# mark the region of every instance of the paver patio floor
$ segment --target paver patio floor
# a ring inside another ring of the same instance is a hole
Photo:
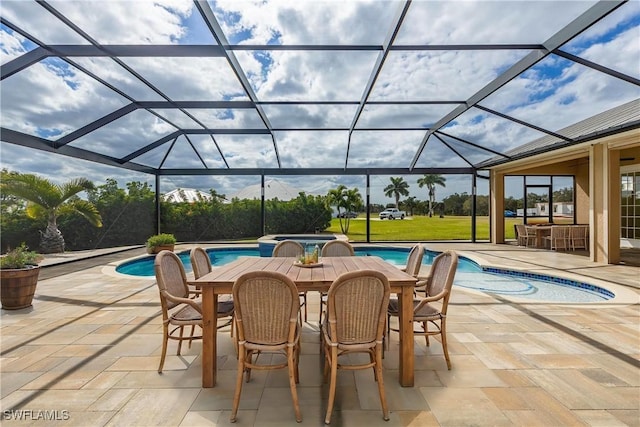
[[[418,336],[415,349],[415,388],[404,388],[398,385],[397,335],[392,333],[384,361],[384,379],[391,420],[383,421],[372,372],[340,372],[332,426],[476,426],[493,425],[551,426],[562,425],[610,426],[640,426],[640,267],[589,263],[587,256],[518,248],[510,245],[426,243],[431,250],[455,249],[465,256],[495,265],[558,274],[604,285],[625,295],[619,302],[600,304],[517,303],[501,297],[454,287],[449,313],[448,336],[453,369],[448,372],[439,341],[432,339],[429,348]],[[1,312],[1,385],[2,425],[127,426],[228,426],[237,364],[229,333],[219,333],[218,385],[210,390],[201,388],[200,342],[196,342],[177,357],[174,343],[169,348],[164,374],[157,373],[162,337],[159,301],[154,280],[114,274],[104,265],[113,259],[133,256],[127,252],[87,264],[69,263],[60,274],[42,273],[32,309]],[[310,294],[310,320],[305,324],[300,370],[299,395],[304,422],[295,423],[286,371],[255,372],[243,389],[237,426],[323,425],[328,387],[323,383],[317,323],[319,296]]]

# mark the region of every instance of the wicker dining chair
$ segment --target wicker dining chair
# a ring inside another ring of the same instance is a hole
[[[575,251],[577,249],[588,249],[588,233],[589,229],[587,225],[574,225],[570,227],[569,237],[570,235],[570,248]]]
[[[355,252],[353,246],[348,242],[343,240],[335,240],[331,240],[324,244],[321,251],[321,257],[334,257],[351,256],[355,256]]]
[[[423,244],[417,244],[412,247],[409,253],[405,267],[401,270],[417,278],[419,275],[425,250]]]
[[[429,346],[429,336],[440,335],[444,354],[448,369],[452,369],[447,346],[446,333],[446,320],[449,300],[458,262],[458,255],[453,251],[447,251],[440,254],[434,259],[430,273],[426,280],[418,282],[417,286],[424,285],[426,289],[426,297],[413,300],[414,322],[422,324],[422,331],[414,329],[414,334],[425,336],[426,345]],[[388,306],[387,333],[392,330],[397,332],[398,329],[391,328],[390,323],[391,317],[399,317],[399,303],[397,299],[391,299]],[[436,330],[429,330],[429,324],[435,325]],[[436,307],[435,302],[441,303]]]
[[[321,257],[338,257],[355,256],[355,251],[353,246],[349,242],[335,239],[337,240],[331,240],[324,244],[321,251]],[[327,292],[320,292],[320,303],[319,324],[322,324],[323,314],[326,308]]]
[[[560,250],[570,250],[570,226],[560,225],[553,225],[551,229],[550,235],[544,238],[550,242],[550,248],[557,251]]]
[[[242,390],[243,377],[246,372],[246,382],[250,381],[251,369],[267,370],[288,368],[289,383],[297,422],[302,420],[296,386],[299,380],[298,366],[300,347],[299,301],[297,288],[294,282],[282,273],[267,271],[256,271],[243,274],[235,282],[232,289],[233,296],[236,307],[236,324],[238,340],[238,357],[236,385],[230,421],[235,423]],[[278,353],[286,355],[286,362],[277,364],[257,364],[260,353]]]
[[[190,259],[195,279],[197,279],[212,271],[211,261],[206,251],[200,247],[194,247],[190,252]],[[234,304],[232,298],[228,300],[222,301],[218,300],[217,309],[217,319],[229,318],[227,322],[217,326],[218,329],[231,325],[231,336],[234,336],[233,330]]]
[[[528,227],[524,224],[515,224],[515,227],[518,246],[530,247],[530,242],[533,242],[533,246],[535,246],[537,240],[537,236],[535,230],[530,227]]]
[[[419,278],[425,251],[423,244],[415,244],[411,249],[407,258],[406,266],[401,270],[417,278]],[[424,282],[419,281],[414,289],[414,296],[417,296],[418,293],[426,293],[426,289],[423,284]]]
[[[298,258],[304,254],[304,249],[303,245],[299,242],[294,240],[282,240],[276,244],[272,252],[272,257],[293,257]],[[304,321],[308,320],[307,292],[299,292],[300,301],[300,306],[304,308]]]
[[[282,240],[276,244],[273,250],[272,255],[274,257],[298,257],[304,254],[304,249],[303,245],[299,242],[294,240]]]
[[[342,274],[333,282],[328,292],[327,305],[327,315],[321,327],[325,360],[324,371],[324,380],[330,379],[328,403],[325,419],[326,424],[330,424],[335,399],[338,369],[353,370],[372,368],[377,382],[384,420],[390,419],[385,395],[382,368],[383,336],[385,325],[385,315],[389,301],[390,291],[388,279],[380,272],[372,270],[363,270]],[[369,355],[368,362],[357,364],[352,358],[348,364],[346,360],[339,364],[339,358],[354,353],[365,353]]]
[[[177,356],[181,353],[182,342],[188,340],[190,345],[193,339],[202,339],[202,335],[194,335],[196,325],[202,330],[203,319],[202,317],[201,302],[190,297],[190,293],[184,268],[180,258],[171,251],[164,250],[155,256],[154,269],[161,302],[163,323],[163,344],[158,373],[162,373],[165,360],[168,343],[170,339],[178,341]],[[184,332],[184,326],[192,326],[190,335],[185,336]]]

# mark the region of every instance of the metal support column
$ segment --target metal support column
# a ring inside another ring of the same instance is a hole
[[[475,170],[472,176],[472,195],[471,214],[472,218],[471,227],[471,239],[472,243],[476,243],[476,225],[477,219],[476,215],[477,207],[476,205],[477,201],[477,173]]]
[[[262,236],[266,235],[266,218],[265,197],[265,177],[263,173],[261,176],[261,216],[262,232]]]
[[[366,216],[367,214],[366,221],[366,242],[369,243],[371,242],[370,237],[370,215],[371,211],[370,202],[370,176],[367,172],[366,179]]]
[[[160,188],[160,179],[159,175],[155,175],[155,224],[156,234],[160,234],[161,230],[160,229]]]

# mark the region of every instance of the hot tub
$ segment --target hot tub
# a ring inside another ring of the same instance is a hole
[[[348,241],[348,236],[341,234],[278,234],[276,235],[265,235],[258,239],[259,252],[261,257],[267,257],[271,255],[276,244],[281,241],[286,240],[294,240],[300,242],[303,246],[308,245],[316,246],[317,245],[321,248],[327,242],[331,240],[341,240]]]

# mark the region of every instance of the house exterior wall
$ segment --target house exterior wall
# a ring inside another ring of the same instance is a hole
[[[576,219],[577,224],[589,224],[589,199],[590,195],[589,190],[589,167],[588,158],[578,164],[575,170],[575,190],[574,197],[575,201]]]
[[[502,212],[504,193],[504,177],[508,175],[573,175],[575,179],[575,197],[576,223],[590,225],[590,259],[595,262],[616,263],[620,261],[620,238],[621,192],[620,167],[640,164],[640,129],[634,129],[629,131],[569,147],[501,165],[491,169],[491,191],[495,193],[492,198],[491,234],[493,243],[504,243],[504,224]],[[494,192],[497,187],[502,189],[498,192]]]
[[[498,173],[494,173],[492,170],[490,177],[490,219],[491,217],[490,232],[491,242],[498,243],[505,243],[505,231],[503,215],[504,213],[504,174]]]

